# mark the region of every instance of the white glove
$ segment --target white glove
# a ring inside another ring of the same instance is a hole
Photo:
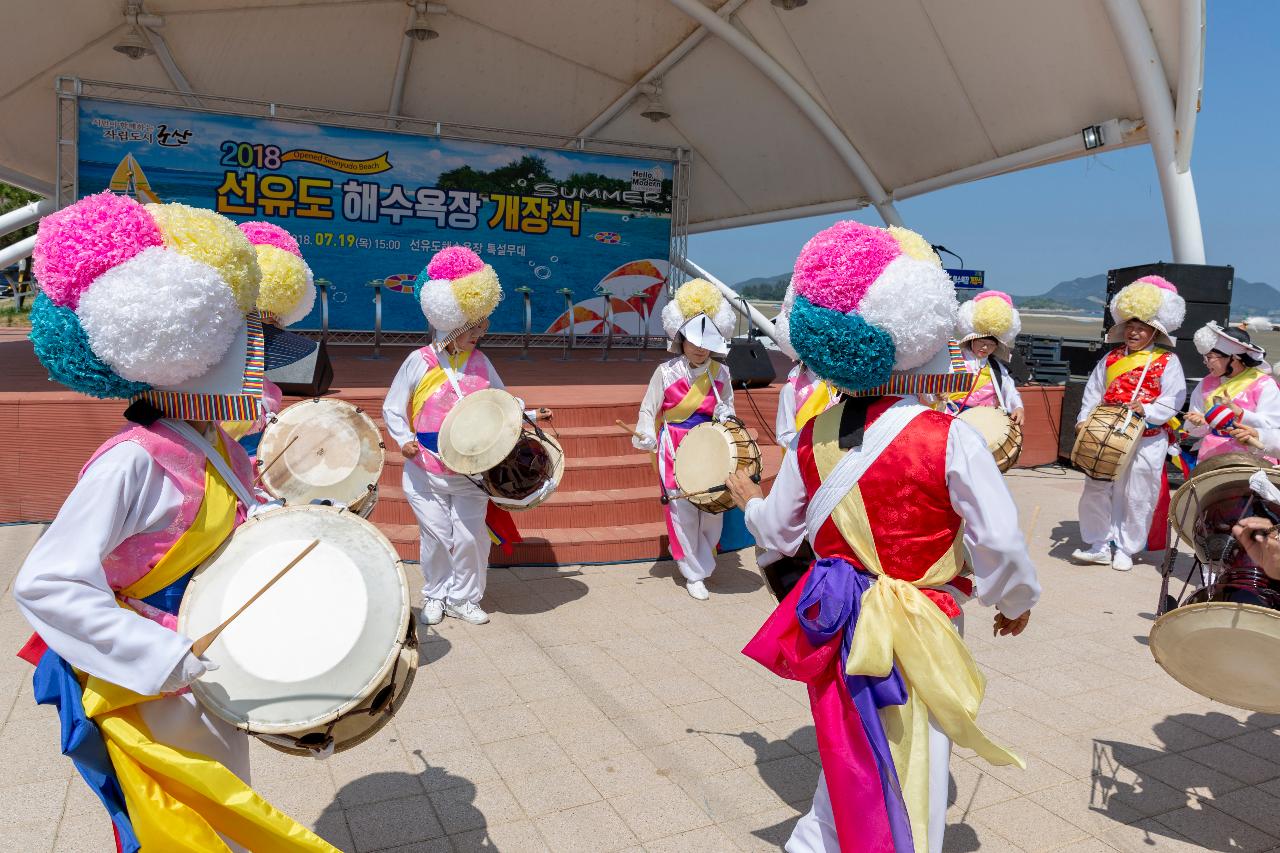
[[[716,422],[723,423],[729,418],[735,416],[735,412],[729,404],[721,402],[716,404],[713,414],[713,418]]]
[[[196,656],[193,652],[188,651],[165,679],[160,688],[160,694],[176,693],[206,673],[217,670],[219,666],[210,660]]]
[[[638,450],[649,452],[657,451],[657,441],[655,437],[650,435],[637,435],[632,436],[632,445]]]

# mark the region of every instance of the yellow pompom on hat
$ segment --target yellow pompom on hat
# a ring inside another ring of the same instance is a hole
[[[1115,322],[1108,331],[1106,338],[1108,342],[1121,342],[1124,337],[1124,324],[1131,319],[1136,319],[1156,329],[1155,342],[1167,347],[1174,347],[1175,340],[1172,335],[1181,325],[1185,318],[1186,306],[1175,285],[1163,277],[1153,275],[1143,277],[1127,285],[1116,293],[1112,299],[1109,308]]]
[[[959,307],[956,337],[961,345],[980,338],[991,338],[997,341],[997,358],[1007,362],[1012,356],[1012,348],[1021,330],[1020,314],[1013,305],[1012,298],[1006,292],[991,290],[979,294]]]
[[[704,279],[696,278],[683,283],[664,307],[662,313],[663,326],[671,342],[667,348],[672,352],[680,352],[680,339],[685,338],[697,345],[722,355],[728,352],[727,339],[732,337],[736,327],[736,317],[732,307],[715,286]],[[699,318],[706,318],[705,322],[693,324]]]

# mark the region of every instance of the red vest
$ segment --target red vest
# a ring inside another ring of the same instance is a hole
[[[1171,354],[1166,352],[1151,361],[1136,401],[1146,404],[1154,402],[1160,397],[1162,388],[1162,376]],[[1139,367],[1126,372],[1120,376],[1106,388],[1102,402],[1106,405],[1122,405],[1130,402],[1133,397],[1133,392],[1143,369]],[[1126,348],[1122,346],[1111,351],[1105,358],[1105,369],[1110,369],[1113,364],[1126,355]]]
[[[953,510],[946,480],[946,452],[949,430],[954,418],[942,412],[927,411],[917,416],[901,431],[862,476],[859,485],[877,549],[886,574],[907,581],[917,581],[952,548],[963,521]],[[798,460],[808,499],[812,499],[821,482],[813,452],[814,420],[802,430],[798,443]],[[861,564],[830,517],[819,530],[815,544],[817,557],[840,557],[855,565]],[[887,397],[873,403],[868,413],[868,426],[899,398]]]

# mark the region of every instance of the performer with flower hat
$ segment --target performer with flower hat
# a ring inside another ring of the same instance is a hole
[[[642,401],[632,443],[637,449],[656,453],[661,487],[668,492],[677,492],[674,469],[675,452],[686,434],[697,425],[713,420],[721,422],[734,415],[733,392],[728,369],[710,357],[712,353],[726,356],[736,320],[733,310],[714,285],[702,279],[693,279],[681,285],[661,313],[665,330],[670,340],[668,350],[678,356],[657,367]],[[664,506],[671,553],[686,581],[687,594],[700,601],[710,597],[704,582],[713,572],[725,520],[721,515],[703,513],[686,500],[673,500]]]
[[[268,222],[257,221],[242,223],[238,226],[255,248],[261,274],[260,287],[255,309],[264,327],[264,342],[268,367],[282,366],[280,356],[273,352],[272,339],[282,329],[306,317],[314,306],[316,291],[312,271],[304,259],[296,239],[283,228]],[[242,445],[252,458],[255,454],[267,419],[281,410],[282,390],[264,376],[262,417],[255,422],[227,422],[221,426]]]
[[[1109,305],[1115,322],[1105,335],[1108,342],[1124,344],[1110,351],[1093,370],[1084,390],[1075,430],[1079,432],[1099,404],[1128,406],[1146,425],[1129,466],[1112,481],[1086,479],[1079,505],[1080,534],[1087,546],[1072,552],[1077,561],[1111,566],[1118,571],[1130,571],[1133,553],[1166,548],[1167,529],[1168,485],[1165,462],[1172,431],[1169,423],[1180,409],[1186,396],[1185,375],[1173,349],[1173,334],[1185,318],[1185,302],[1172,282],[1155,275],[1138,279],[1117,292]]]
[[[34,692],[38,702],[56,706],[62,722],[62,748],[109,812],[120,850],[268,850],[333,851],[332,846],[275,809],[250,788],[247,735],[202,710],[185,686],[216,665],[191,653],[192,640],[175,631],[177,609],[194,570],[226,541],[256,505],[247,454],[216,425],[221,421],[254,421],[260,414],[263,362],[261,326],[251,311],[259,294],[260,267],[252,244],[230,220],[209,211],[176,204],[141,205],[129,198],[102,192],[43,218],[32,257],[40,290],[31,314],[33,348],[52,378],[87,396],[132,400],[125,414],[131,422],[93,454],[63,506],[20,570],[12,588],[19,609],[37,631],[21,654],[36,665]]]
[[[952,372],[949,343],[958,315],[952,282],[923,238],[904,229],[840,222],[809,240],[796,262],[789,340],[802,361],[841,391],[844,400],[806,424],[766,499],[752,481],[735,473],[728,482],[736,503],[745,509],[747,526],[763,547],[790,554],[806,539],[818,558],[743,651],[777,675],[807,683],[823,768],[811,810],[796,823],[787,851],[939,852],[943,847],[950,747],[953,740],[995,764],[1023,764],[1017,757],[989,739],[975,724],[985,680],[962,642],[958,601],[974,589],[959,573],[967,550],[980,602],[998,607],[994,630],[1003,636],[1022,633],[1041,591],[1017,523],[1017,510],[983,437],[965,422],[919,404],[918,395],[955,393],[971,385],[971,376]]]
[[[1022,425],[1024,417],[1023,404],[1015,382],[1006,367],[1012,356],[1012,348],[1021,329],[1020,316],[1008,294],[1000,291],[985,291],[959,307],[959,321],[956,334],[962,351],[965,371],[973,377],[972,385],[966,390],[949,395],[949,409],[956,413],[972,407],[985,406],[1000,408],[1008,413],[1014,424]]]
[[[1237,427],[1253,428],[1255,438],[1258,429],[1280,428],[1280,390],[1271,374],[1272,367],[1266,360],[1266,351],[1252,342],[1248,332],[1239,328],[1224,329],[1215,322],[1210,322],[1194,333],[1194,343],[1209,372],[1191,392],[1186,418],[1189,433],[1200,438],[1197,462],[1227,452],[1256,452],[1253,447],[1235,440],[1228,431]]]
[[[799,433],[809,421],[839,401],[839,393],[801,362],[797,362],[790,372],[780,392],[775,428],[776,443],[785,450],[792,450]],[[779,313],[774,319],[775,330],[783,345],[789,348],[789,317],[794,301],[794,287],[789,284]]]
[[[490,528],[502,523],[506,537],[516,536],[508,514],[492,506],[488,495],[472,480],[449,469],[439,455],[438,434],[447,414],[463,396],[485,388],[506,388],[488,358],[476,348],[503,293],[496,272],[474,252],[462,246],[451,246],[434,255],[415,282],[415,294],[436,338],[433,343],[410,354],[394,377],[383,407],[384,425],[406,459],[401,485],[419,523],[421,535],[421,566],[424,576],[422,614],[427,624],[438,624],[446,614],[473,624],[485,624],[490,618],[479,604],[485,592],[490,544]],[[545,409],[527,416],[550,417]]]

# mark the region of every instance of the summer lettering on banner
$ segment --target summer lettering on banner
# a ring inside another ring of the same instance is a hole
[[[673,161],[455,139],[83,98],[78,101],[77,188],[81,196],[109,189],[146,202],[176,202],[212,209],[238,221],[268,220],[295,234],[316,277],[330,282],[330,329],[370,331],[374,326],[373,281],[383,284],[383,330],[422,331],[425,323],[412,295],[413,280],[431,255],[448,245],[461,244],[479,253],[498,273],[507,296],[493,315],[491,329],[500,332],[524,331],[524,303],[512,293],[519,286],[532,288],[533,333],[604,333],[610,317],[616,334],[637,334],[647,319],[651,333],[660,334],[672,235]],[[319,303],[297,328],[319,328]],[[572,291],[573,307],[566,310],[564,288]]]

